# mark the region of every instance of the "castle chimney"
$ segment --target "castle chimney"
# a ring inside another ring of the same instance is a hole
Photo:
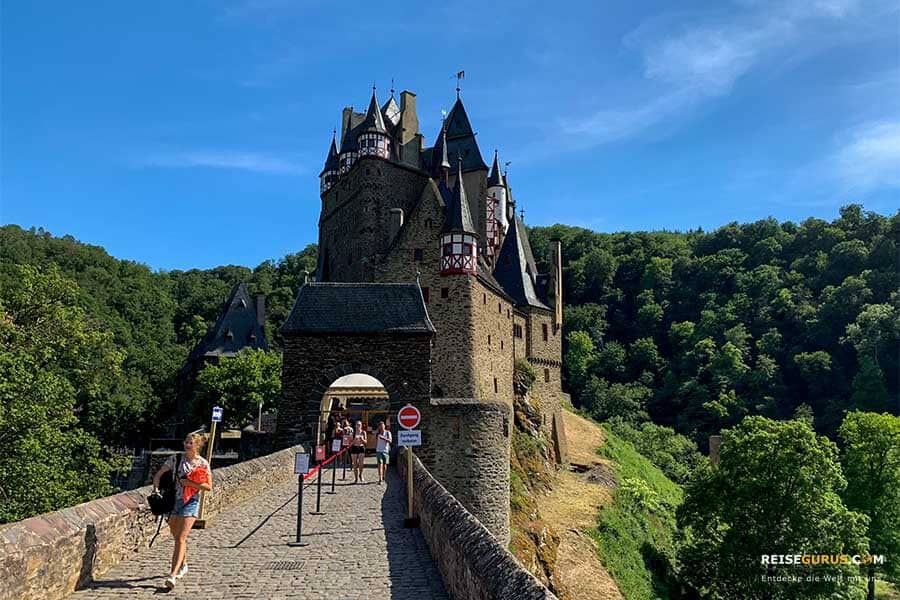
[[[400,139],[400,144],[405,145],[414,139],[419,132],[419,124],[416,111],[416,93],[405,90],[400,93],[400,105],[401,111],[399,124],[401,128]]]
[[[403,225],[404,221],[404,211],[400,208],[390,208],[389,233],[390,243],[395,239]]]
[[[562,327],[563,313],[563,297],[562,274],[561,241],[558,238],[551,240],[551,258],[552,262],[551,273],[551,283],[550,294],[552,297],[554,312],[554,323],[557,328]]]
[[[345,107],[342,112],[342,122],[341,137],[339,141],[338,146],[339,148],[343,143],[343,141],[347,132],[351,127],[350,121],[353,111],[352,107]]]
[[[258,294],[256,297],[256,308],[257,322],[260,327],[264,329],[265,323],[265,300],[266,296],[263,294]]]
[[[714,435],[709,437],[709,457],[711,464],[715,466],[719,464],[720,456],[720,448],[722,440],[722,436],[718,435]]]

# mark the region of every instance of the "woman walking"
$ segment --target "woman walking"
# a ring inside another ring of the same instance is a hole
[[[153,477],[154,488],[159,489],[161,475],[167,472],[173,472],[175,479],[175,506],[168,520],[170,530],[175,541],[171,565],[170,575],[165,580],[166,587],[173,590],[178,579],[186,575],[188,571],[187,560],[187,538],[198,515],[200,491],[211,491],[212,487],[211,469],[207,460],[200,456],[200,452],[207,441],[208,435],[193,433],[187,436],[184,441],[184,455],[179,459],[174,455],[169,458]]]
[[[365,482],[363,475],[364,462],[365,458],[365,447],[367,440],[367,434],[363,429],[361,421],[357,421],[355,425],[350,451],[355,479],[354,484],[360,481]]]

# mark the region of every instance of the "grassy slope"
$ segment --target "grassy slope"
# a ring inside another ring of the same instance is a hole
[[[588,532],[596,541],[601,561],[615,580],[622,594],[627,600],[664,599],[669,597],[668,576],[671,557],[674,552],[673,537],[675,529],[674,508],[682,501],[682,489],[637,452],[631,444],[622,440],[605,428],[606,443],[598,450],[599,455],[613,462],[619,485],[614,494],[613,503],[601,510],[597,526]]]

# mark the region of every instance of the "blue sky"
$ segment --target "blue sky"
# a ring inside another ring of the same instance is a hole
[[[0,222],[39,227],[106,247],[111,254],[166,269],[257,263],[298,250],[315,240],[319,205],[317,177],[343,106],[365,107],[374,80],[383,102],[394,77],[396,88],[416,91],[420,124],[429,144],[440,126],[440,112],[454,102],[455,72],[464,68],[463,97],[486,159],[496,146],[510,164],[510,183],[530,225],[565,223],[603,231],[714,228],[732,220],[834,218],[840,205],[860,201],[867,209],[889,214],[900,207],[900,18],[894,0],[818,0],[682,2],[559,2],[473,3],[391,2],[375,10],[372,3],[277,0],[126,2],[29,2],[3,3],[0,175]]]

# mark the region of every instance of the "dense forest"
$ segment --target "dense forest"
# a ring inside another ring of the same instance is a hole
[[[864,211],[860,205],[849,205],[831,222],[811,218],[799,224],[769,219],[747,224],[732,223],[711,232],[647,232],[604,234],[562,225],[534,229],[530,237],[537,257],[546,257],[551,238],[562,239],[564,276],[566,377],[574,403],[599,420],[615,418],[636,424],[648,421],[672,427],[704,447],[709,435],[736,424],[749,414],[781,419],[798,416],[812,419],[816,430],[833,438],[847,410],[898,413],[900,327],[899,214],[888,217]]]
[[[833,221],[733,223],[711,232],[645,232],[604,234],[562,225],[531,229],[531,239],[538,261],[546,261],[550,239],[560,238],[563,246],[565,314],[564,377],[575,406],[607,426],[685,489],[688,496],[678,522],[689,533],[722,507],[706,506],[699,499],[711,487],[745,467],[725,452],[721,468],[712,472],[700,454],[710,435],[724,431],[733,448],[778,438],[826,457],[808,465],[811,480],[830,482],[816,492],[836,495],[846,488],[830,439],[866,455],[865,440],[877,439],[896,446],[897,422],[869,424],[862,415],[848,425],[847,414],[898,413],[900,310],[898,267],[900,215],[880,216],[851,204]],[[104,249],[43,231],[8,225],[0,230],[0,523],[61,507],[113,491],[97,474],[119,468],[117,447],[141,447],[173,413],[177,375],[189,352],[214,321],[234,283],[247,281],[251,293],[266,293],[269,345],[278,353],[281,341],[277,333],[307,272],[314,271],[316,246],[255,267],[225,266],[206,270],[154,271],[138,263],[112,258]],[[252,390],[239,389],[241,363],[235,362],[200,376],[200,393],[218,399],[277,396],[277,359],[246,355],[246,369],[269,374]],[[650,499],[646,490],[629,490],[643,510],[661,510],[673,524],[675,507]],[[846,496],[841,501],[868,514],[864,500]],[[683,579],[670,582],[673,590],[689,582],[696,590],[711,584]],[[35,473],[34,452],[40,452],[48,469]],[[767,417],[778,421],[753,421],[747,416]],[[889,436],[858,431],[893,431]],[[852,460],[842,468],[852,475]],[[859,521],[854,536],[866,529]]]

